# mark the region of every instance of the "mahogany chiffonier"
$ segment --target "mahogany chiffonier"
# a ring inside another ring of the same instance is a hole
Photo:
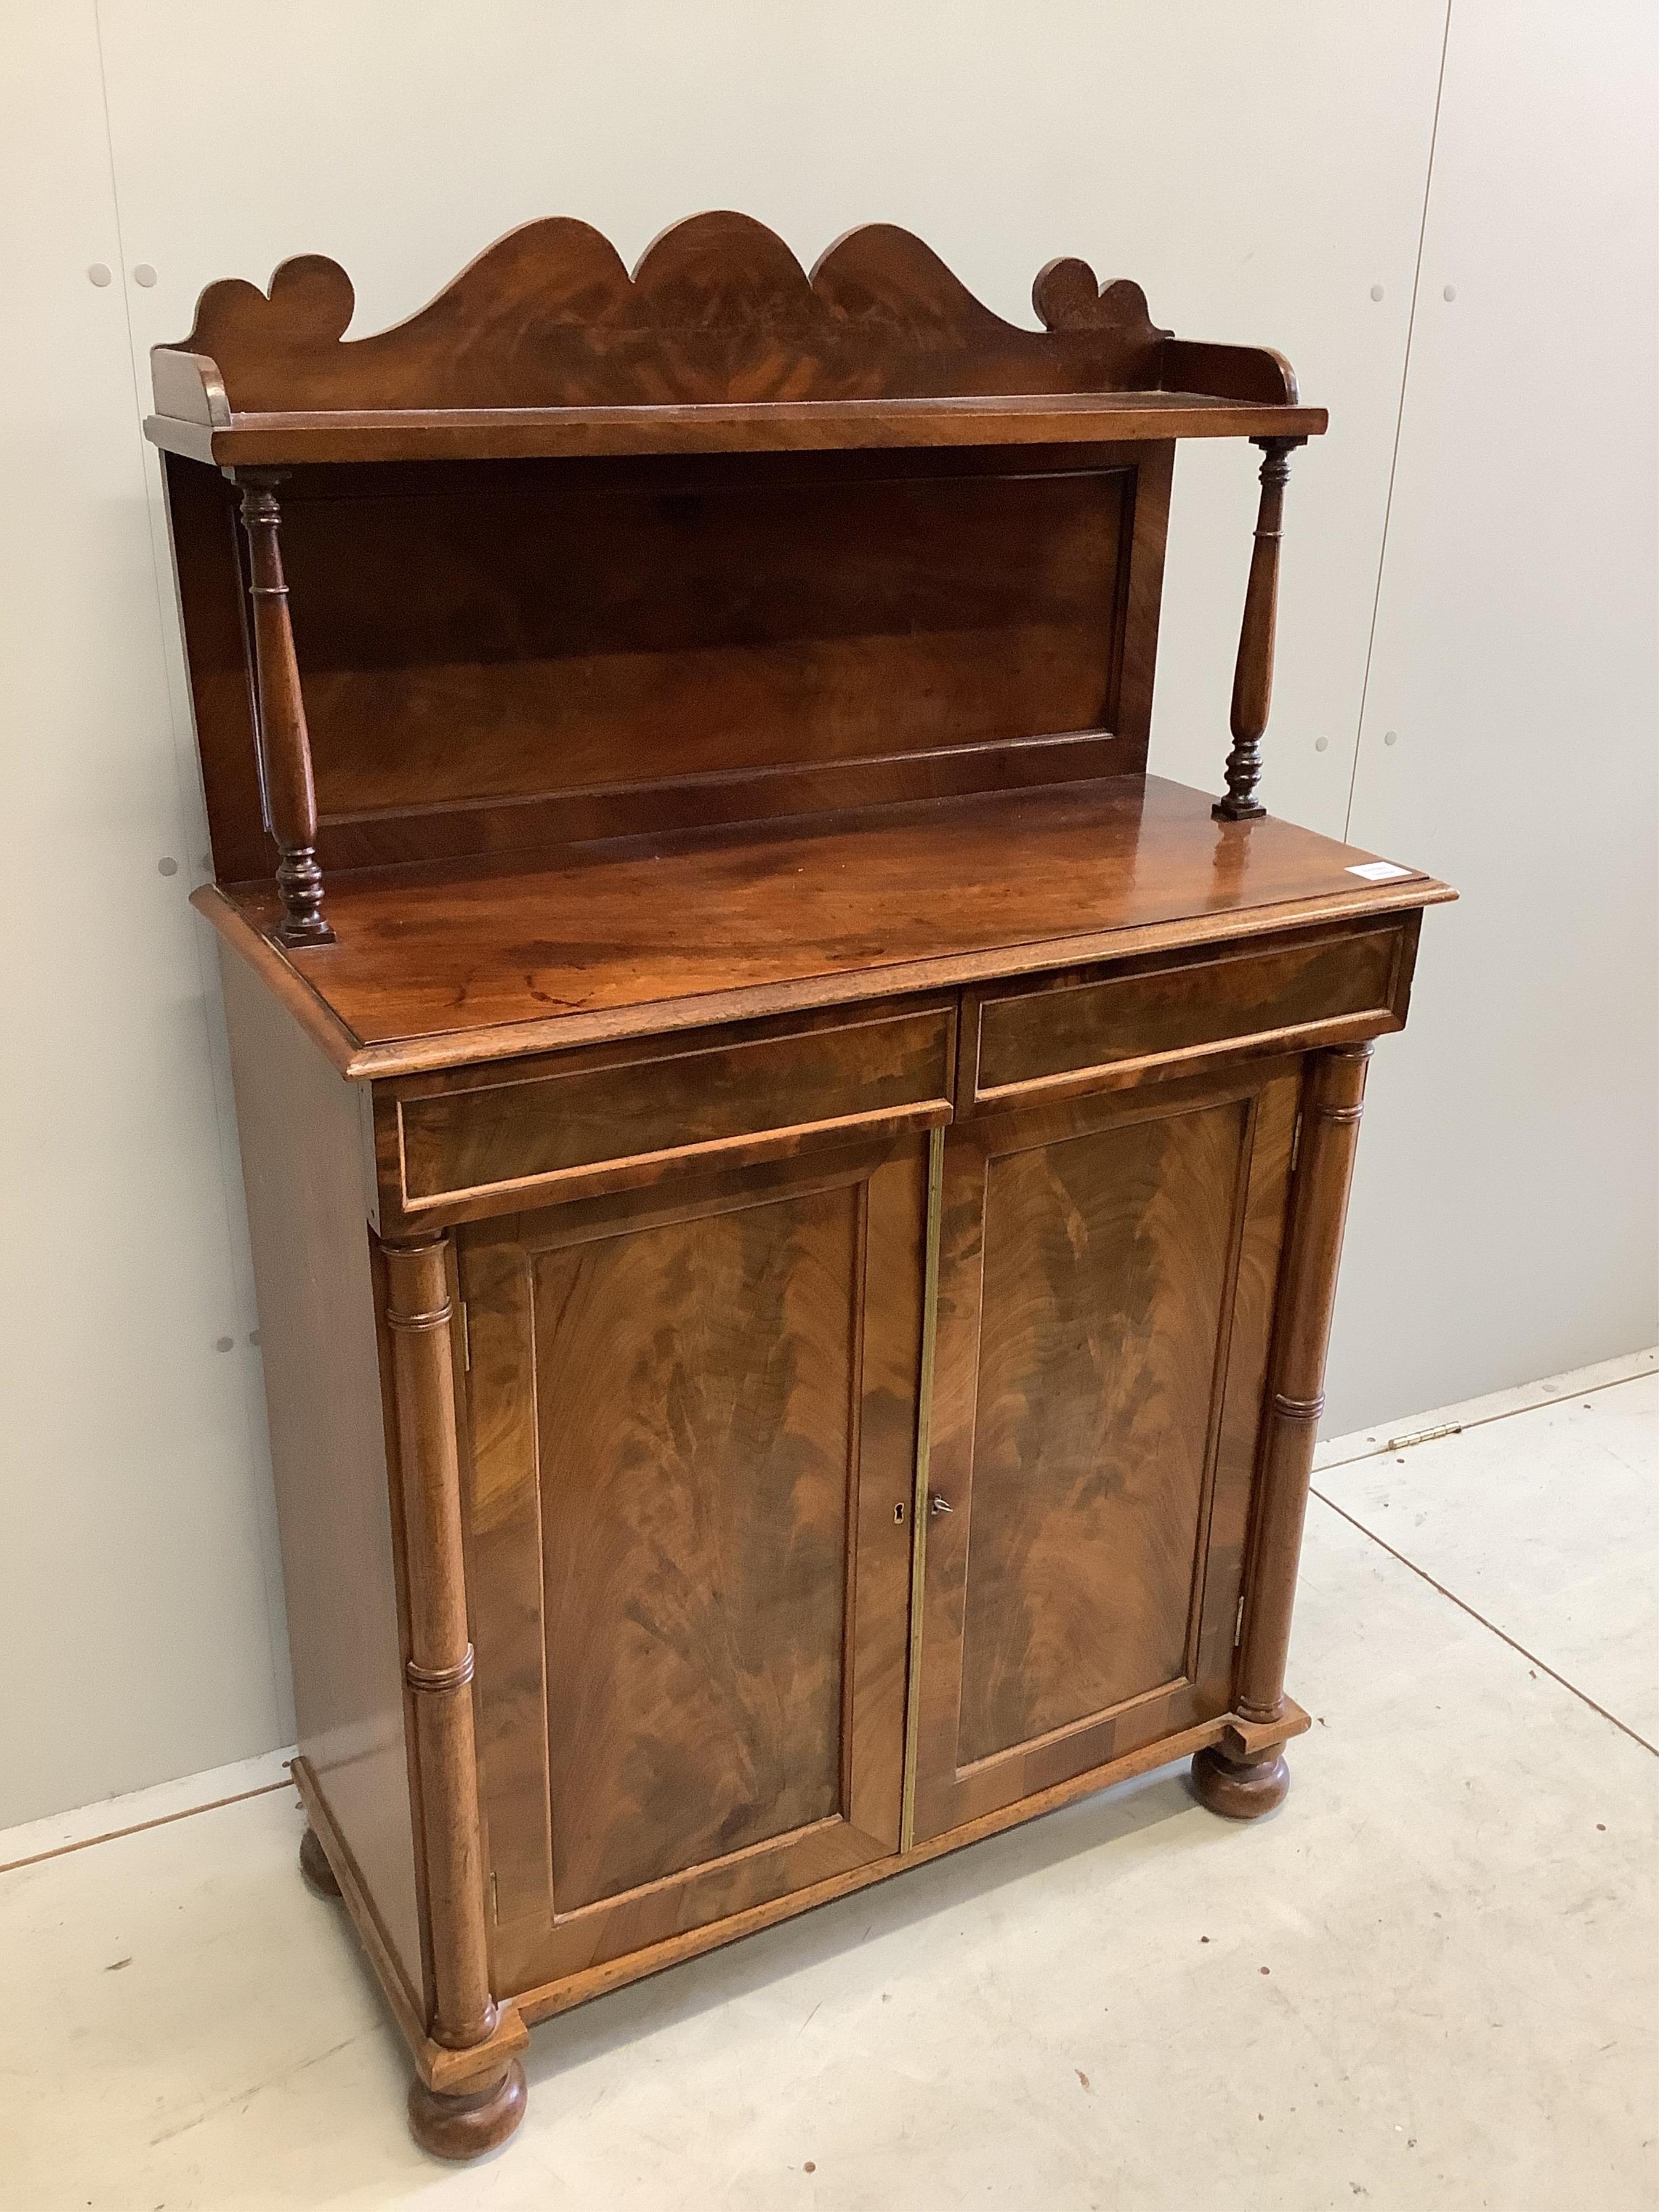
[[[1141,290],[1063,259],[1036,278],[1033,330],[994,317],[912,235],[878,225],[844,237],[811,274],[757,222],[714,213],[666,232],[634,271],[581,222],[540,222],[501,240],[408,323],[350,340],[351,283],[322,258],[205,291],[190,337],[153,356],[156,411],[216,878],[195,901],[219,931],[281,1516],[312,1886],[343,1899],[414,2057],[414,2132],[443,2157],[490,2148],[520,2118],[531,2022],[1140,1771],[1188,1756],[1202,1802],[1240,1819],[1278,1805],[1303,1712],[1285,1698],[1283,1666],[1346,1194],[1371,1039],[1403,1024],[1422,912],[1446,887],[1267,816],[1257,799],[1288,455],[1327,425],[1276,353],[1178,339],[1152,324]],[[1145,773],[1175,445],[1189,436],[1248,439],[1265,455],[1220,799]]]

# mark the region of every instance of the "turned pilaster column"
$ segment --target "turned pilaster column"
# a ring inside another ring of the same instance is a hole
[[[323,879],[316,853],[318,820],[311,756],[279,540],[280,509],[275,489],[282,472],[244,470],[235,477],[242,493],[240,512],[249,545],[256,670],[260,774],[268,823],[280,851],[276,878],[283,911],[274,934],[283,944],[300,945],[332,943],[334,933],[322,915]]]
[[[406,1553],[410,1652],[405,1672],[413,1694],[433,1977],[430,2038],[457,2052],[490,2042],[500,2014],[490,1988],[472,1698],[473,1654],[468,1627],[446,1236],[383,1243]],[[410,2093],[410,2118],[418,2140],[441,2156],[469,2156],[511,2133],[523,2111],[525,2081],[516,2057],[485,2065],[463,2094],[440,2094],[416,2081]]]
[[[1263,451],[1258,514],[1237,659],[1231,714],[1233,744],[1225,765],[1226,793],[1212,808],[1215,817],[1234,821],[1261,817],[1267,811],[1254,796],[1261,769],[1261,741],[1267,726],[1271,703],[1284,493],[1288,477],[1290,453],[1306,441],[1301,438],[1271,437],[1251,441]]]
[[[1299,1146],[1244,1594],[1242,1640],[1236,1663],[1233,1711],[1249,1731],[1269,1729],[1285,1716],[1285,1674],[1309,1484],[1323,1398],[1323,1379],[1350,1185],[1371,1045],[1360,1043],[1336,1048],[1311,1057],[1306,1078]],[[1239,1818],[1269,1810],[1285,1795],[1289,1778],[1282,1753],[1270,1735],[1261,1755],[1239,1759],[1219,1748],[1201,1751],[1194,1760],[1194,1784],[1211,1808]]]
[[[1350,1186],[1371,1046],[1362,1042],[1316,1054],[1310,1072],[1290,1233],[1290,1257],[1275,1352],[1275,1374],[1260,1484],[1234,1708],[1247,1721],[1272,1721],[1280,1717],[1297,1571],[1317,1427],[1323,1408],[1323,1379]]]

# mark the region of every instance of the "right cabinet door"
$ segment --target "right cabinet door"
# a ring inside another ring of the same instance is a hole
[[[984,1115],[952,1127],[945,1141],[915,1746],[914,1839],[937,1836],[1228,1710],[1249,1507],[1300,1091],[1299,1059],[1245,1062],[1223,1073]]]

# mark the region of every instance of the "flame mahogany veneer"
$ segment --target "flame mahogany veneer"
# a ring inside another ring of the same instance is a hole
[[[721,213],[667,231],[630,272],[586,225],[541,222],[502,239],[409,322],[352,338],[349,280],[319,257],[204,292],[190,337],[154,354],[155,405],[217,880],[195,897],[219,933],[258,1286],[294,1658],[307,1881],[345,1902],[414,2057],[413,2130],[441,2157],[486,2152],[518,2124],[529,2022],[1136,1772],[1188,1755],[1202,1802],[1234,1818],[1270,1811],[1286,1790],[1285,1654],[1347,1186],[1371,1040],[1404,1023],[1422,910],[1449,890],[1267,815],[1259,799],[1288,457],[1327,425],[1275,353],[1176,339],[1133,286],[1060,260],[1036,279],[1035,331],[993,315],[915,237],[881,225],[842,238],[810,273],[760,224]],[[1146,774],[1175,443],[1197,435],[1250,438],[1264,454],[1222,794],[1214,800]]]

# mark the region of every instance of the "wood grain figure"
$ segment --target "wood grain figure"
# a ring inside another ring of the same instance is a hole
[[[1262,769],[1261,742],[1266,730],[1271,703],[1284,495],[1289,475],[1289,455],[1304,440],[1278,437],[1255,441],[1265,453],[1260,472],[1261,494],[1232,693],[1231,726],[1234,742],[1225,764],[1226,792],[1213,809],[1218,818],[1235,821],[1255,818],[1267,811],[1255,795]]]
[[[411,2056],[410,2127],[434,2157],[468,2160],[503,2144],[524,2114],[528,2024],[1139,1773],[1187,1759],[1205,1804],[1249,1820],[1285,1798],[1284,1745],[1309,1724],[1284,1687],[1294,1581],[1367,1053],[1407,1020],[1423,910],[1454,895],[1428,876],[1266,816],[1261,805],[1287,454],[1328,426],[1274,351],[1180,338],[1153,323],[1141,289],[1067,257],[1038,274],[1031,326],[993,313],[915,236],[884,224],[849,232],[812,267],[749,217],[715,212],[665,230],[631,270],[587,224],[556,218],[509,234],[405,322],[356,337],[346,273],[316,255],[204,290],[188,338],[153,353],[155,413],[216,876],[193,899],[218,933],[258,1288],[299,1720],[302,1879],[343,1905]],[[1183,437],[1252,439],[1265,454],[1220,801],[1146,774],[1175,450]]]

